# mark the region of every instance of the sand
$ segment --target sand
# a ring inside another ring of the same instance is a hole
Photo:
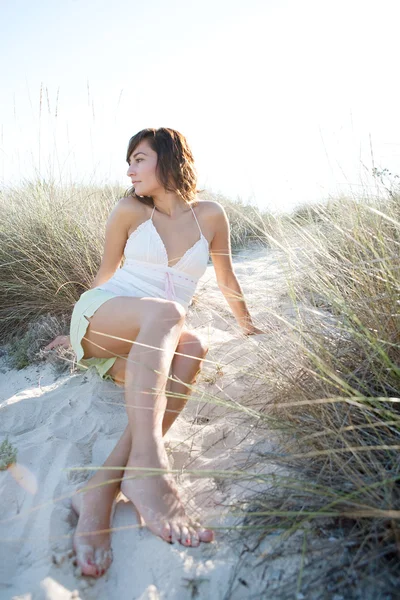
[[[217,528],[215,542],[190,549],[179,544],[170,545],[138,525],[133,507],[122,495],[117,504],[113,522],[112,546],[114,559],[107,573],[99,579],[81,576],[74,564],[72,537],[76,521],[68,502],[76,487],[89,477],[90,471],[69,471],[71,467],[100,466],[116,443],[127,423],[123,390],[109,381],[102,381],[93,368],[84,373],[74,370],[58,376],[50,363],[42,362],[19,371],[6,367],[4,356],[0,360],[0,443],[7,435],[18,451],[17,464],[0,474],[1,531],[0,598],[49,599],[132,599],[251,598],[262,597],[266,588],[277,591],[285,577],[298,569],[298,559],[274,557],[258,566],[261,553],[273,549],[274,536],[268,536],[257,550],[251,550],[246,536],[239,537],[226,528],[239,521],[230,515],[228,505],[249,493],[248,485],[211,476],[199,478],[185,470],[238,470],[251,457],[254,446],[272,450],[276,441],[272,432],[267,437],[256,428],[254,420],[245,413],[207,403],[208,394],[229,401],[232,408],[260,383],[254,380],[245,370],[257,367],[259,344],[270,343],[270,334],[241,338],[228,304],[217,287],[211,264],[199,283],[197,294],[199,301],[188,314],[187,325],[203,335],[210,347],[207,359],[221,363],[221,369],[206,363],[196,385],[196,392],[165,438],[172,469],[182,469],[178,479],[191,508],[205,525]],[[254,322],[260,326],[269,318],[271,307],[282,305],[284,281],[277,255],[265,250],[244,253],[235,259],[235,271],[241,284]],[[257,466],[264,472],[275,472],[273,462]]]

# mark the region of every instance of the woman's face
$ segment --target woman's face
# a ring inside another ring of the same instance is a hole
[[[157,153],[151,149],[147,142],[143,139],[133,151],[129,158],[130,165],[127,171],[127,176],[130,178],[135,189],[135,193],[139,196],[152,196],[162,188],[156,176],[157,157]]]

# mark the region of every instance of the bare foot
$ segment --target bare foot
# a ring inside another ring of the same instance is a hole
[[[147,527],[154,533],[170,543],[177,541],[186,546],[199,546],[200,542],[211,542],[215,538],[212,530],[206,529],[198,523],[192,521],[186,514],[173,478],[171,474],[155,475],[126,470],[121,486],[121,491],[135,506],[144,520]],[[127,467],[140,467],[169,469],[167,456],[161,442],[158,453],[151,455],[137,457],[132,453],[127,463]]]
[[[112,552],[110,544],[110,536],[109,532],[114,496],[106,489],[106,485],[89,491],[75,494],[72,498],[72,506],[79,517],[77,526],[73,538],[73,547],[76,554],[77,562],[81,569],[83,574],[98,577],[105,573],[112,561]]]

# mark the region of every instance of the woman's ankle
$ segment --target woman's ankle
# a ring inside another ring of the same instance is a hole
[[[160,440],[155,442],[155,441],[134,445],[131,450],[127,465],[148,466],[164,463],[168,460],[163,439]]]
[[[104,471],[97,473],[78,489],[84,494],[89,493],[101,494],[103,496],[114,497],[116,494],[119,488],[123,473],[122,471],[115,472],[115,477],[111,477],[108,475],[111,471]]]
[[[130,458],[133,454],[137,455],[144,454],[157,451],[157,449],[164,448],[164,443],[162,431],[162,426],[156,428],[144,427],[141,431],[132,433],[132,441],[130,453]]]

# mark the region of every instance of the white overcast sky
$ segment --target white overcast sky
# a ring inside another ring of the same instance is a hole
[[[339,192],[359,194],[361,190],[375,192],[372,157],[375,167],[399,173],[400,121],[398,114],[398,33],[399,13],[397,0],[169,0],[115,1],[103,0],[2,0],[0,6],[0,182],[7,185],[39,174],[46,179],[128,184],[125,157],[129,137],[146,127],[172,127],[185,135],[194,153],[200,185],[233,198],[240,197],[264,208],[289,210],[298,203],[322,199]]]

